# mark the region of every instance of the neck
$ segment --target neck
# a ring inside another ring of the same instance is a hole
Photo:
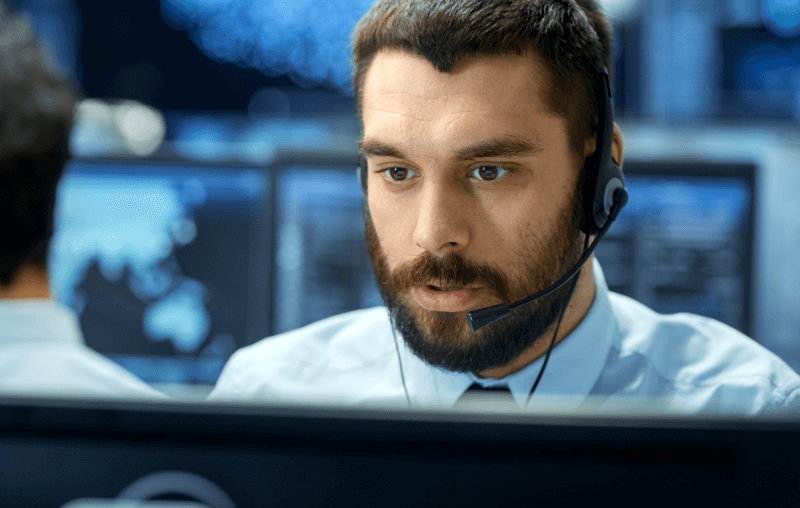
[[[581,270],[575,290],[566,310],[556,338],[555,346],[563,341],[581,322],[588,312],[594,300],[596,292],[592,265],[593,255],[586,263]],[[556,326],[557,318],[534,343],[511,363],[479,373],[478,377],[500,379],[512,374],[524,368],[546,354]]]
[[[49,279],[46,268],[33,264],[28,263],[19,267],[9,285],[4,286],[0,284],[0,299],[18,300],[25,299],[47,299],[51,298]]]

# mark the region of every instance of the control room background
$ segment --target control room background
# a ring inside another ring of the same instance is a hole
[[[8,3],[27,13],[65,73],[74,77],[85,94],[72,142],[73,157],[61,186],[50,266],[57,297],[78,311],[87,343],[149,382],[171,387],[210,386],[234,349],[339,312],[380,304],[362,239],[361,196],[354,172],[359,126],[350,89],[349,30],[370,5],[370,0],[18,0]],[[615,28],[615,109],[625,140],[630,203],[597,251],[611,287],[664,312],[689,311],[714,317],[744,331],[800,370],[800,203],[800,4],[795,0],[605,0]]]

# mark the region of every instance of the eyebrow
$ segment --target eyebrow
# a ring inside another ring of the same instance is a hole
[[[534,155],[543,149],[539,146],[527,140],[509,135],[479,141],[456,151],[454,158],[460,161],[467,161],[485,158],[492,158],[507,157],[516,158]],[[369,140],[361,140],[358,147],[364,156],[387,157],[392,157],[400,159],[409,159],[400,148],[377,141]]]
[[[361,153],[366,156],[385,157],[392,157],[402,159],[407,159],[406,155],[400,149],[378,141],[366,140],[368,141],[363,140],[359,142],[359,148]]]
[[[477,159],[507,157],[515,158],[533,155],[541,151],[541,147],[527,140],[513,136],[503,136],[501,137],[482,140],[458,150],[455,155],[455,159],[462,161],[468,161]]]

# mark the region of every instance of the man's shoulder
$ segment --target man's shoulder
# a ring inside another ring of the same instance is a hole
[[[642,354],[659,364],[664,372],[674,369],[678,370],[703,363],[705,359],[712,357],[718,362],[724,360],[728,369],[703,371],[706,375],[717,374],[731,374],[732,370],[741,370],[752,366],[758,360],[778,358],[773,353],[739,331],[715,319],[689,313],[661,314],[638,302],[625,296],[612,293],[611,300],[620,334],[619,348],[623,354]]]
[[[0,392],[7,393],[59,396],[114,398],[119,397],[153,399],[163,399],[165,396],[125,369],[107,358],[80,344],[46,342],[32,345],[18,345],[4,346],[0,355]]]
[[[287,397],[295,390],[301,398],[304,390],[314,389],[327,383],[331,388],[346,378],[348,383],[369,378],[371,373],[380,374],[386,361],[395,361],[396,352],[392,341],[391,326],[387,310],[382,306],[337,315],[289,332],[267,338],[237,351],[228,361],[212,394],[211,399],[264,397],[281,399]]]
[[[390,325],[386,308],[376,307],[339,314],[291,331],[263,339],[252,345],[242,348],[233,355],[230,361],[237,363],[239,368],[246,368],[253,365],[260,366],[264,360],[284,361],[293,363],[304,362],[320,363],[334,360],[341,363],[342,368],[348,368],[383,354],[386,345],[380,341],[371,341],[366,339],[377,339],[376,335],[382,332],[390,332]]]
[[[694,394],[705,390],[717,397],[734,397],[750,392],[753,401],[761,397],[764,410],[771,404],[800,395],[800,377],[779,357],[739,331],[714,319],[688,313],[660,314],[640,303],[625,296],[612,293],[611,300],[619,332],[614,361],[636,372],[649,372],[653,378],[659,379],[652,384],[667,383],[675,390]]]
[[[0,301],[0,321],[5,325],[0,342],[0,392],[4,393],[111,398],[123,397],[150,398],[165,398],[165,396],[116,363],[86,346],[81,333],[77,314],[71,309],[51,299],[27,299],[18,301]]]

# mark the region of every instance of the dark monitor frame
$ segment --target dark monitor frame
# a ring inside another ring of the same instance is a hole
[[[491,414],[274,406],[220,405],[100,401],[38,400],[3,398],[0,404],[0,496],[8,506],[57,507],[77,498],[113,498],[136,480],[155,472],[180,471],[205,478],[223,490],[238,507],[259,506],[492,506],[574,506],[613,503],[620,506],[793,506],[800,498],[800,423],[788,419],[684,418],[640,415],[542,414]]]

